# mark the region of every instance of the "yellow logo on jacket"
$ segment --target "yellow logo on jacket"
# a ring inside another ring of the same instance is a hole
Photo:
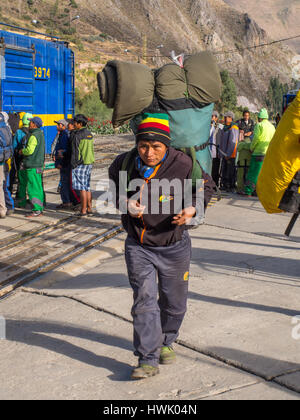
[[[173,196],[170,196],[162,195],[159,197],[159,201],[162,203],[164,203],[170,201],[174,199]]]

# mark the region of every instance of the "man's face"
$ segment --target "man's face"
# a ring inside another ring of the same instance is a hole
[[[247,111],[245,114],[244,112],[244,120],[248,121],[250,119],[250,115]]]
[[[211,121],[212,125],[214,122],[217,122],[218,118],[217,116],[213,115]]]
[[[81,129],[82,127],[82,123],[76,122],[75,120],[74,124],[74,128],[77,130]]]
[[[226,118],[225,116],[225,125],[230,125],[232,123],[233,119],[232,118],[227,116]]]
[[[167,147],[166,145],[158,141],[154,141],[140,140],[137,146],[138,152],[140,156],[144,163],[148,166],[153,167],[160,163],[166,153]]]
[[[32,130],[36,128],[37,128],[34,122],[32,121],[30,121],[29,124],[29,129]]]
[[[74,128],[74,124],[70,123],[68,125],[68,130],[70,131],[74,130],[75,126]]]
[[[62,124],[60,123],[61,124],[57,124],[57,129],[58,131],[62,131],[65,130],[66,127]]]

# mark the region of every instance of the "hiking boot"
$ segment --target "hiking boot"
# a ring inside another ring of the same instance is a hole
[[[160,364],[171,364],[175,362],[176,360],[176,355],[172,347],[168,346],[163,346],[161,349],[159,361]]]
[[[140,379],[145,379],[156,375],[159,373],[159,369],[160,368],[145,364],[141,364],[136,368],[134,368],[131,374],[131,379],[139,380]]]

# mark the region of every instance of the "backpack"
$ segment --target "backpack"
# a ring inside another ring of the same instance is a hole
[[[0,163],[3,163],[13,156],[13,152],[12,139],[12,135],[9,128],[5,123],[6,122],[2,121],[0,123]]]
[[[10,127],[13,134],[14,135],[18,129],[19,128],[20,118],[20,114],[18,113],[10,112],[8,115],[8,124]]]
[[[199,161],[197,160],[195,147],[191,147],[177,148],[175,149],[181,151],[191,157],[193,163],[192,174],[191,173],[193,192],[196,187],[197,180],[203,179],[204,185],[204,207],[206,208],[212,197],[214,193],[217,193],[218,201],[222,198],[219,190],[216,185],[211,176],[204,171],[201,167]],[[128,187],[131,177],[132,172],[135,166],[135,158],[138,154],[136,146],[127,153],[124,159],[121,167],[121,171],[127,171],[127,184],[128,185],[124,186],[127,192]]]
[[[28,127],[23,127],[20,129],[24,132],[25,136],[22,138],[20,148],[22,149],[26,147],[31,134]]]

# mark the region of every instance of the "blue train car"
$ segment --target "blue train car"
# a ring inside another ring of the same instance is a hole
[[[54,121],[63,118],[71,118],[74,113],[75,96],[74,91],[74,54],[66,42],[53,37],[49,40],[36,36],[29,36],[7,31],[0,30],[0,51],[1,67],[0,90],[0,110],[8,112],[29,112],[43,120],[46,143],[46,153],[51,153],[51,146],[56,134],[56,125]]]

